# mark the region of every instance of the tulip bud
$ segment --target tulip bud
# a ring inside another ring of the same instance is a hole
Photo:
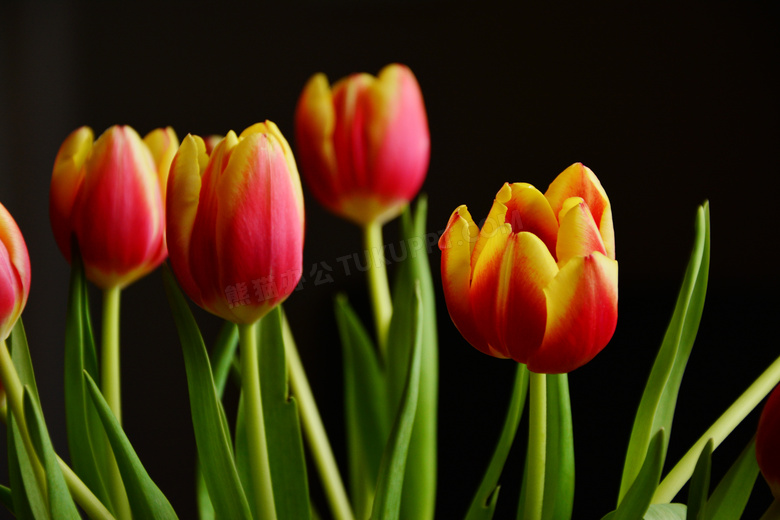
[[[617,317],[617,263],[615,259],[614,234],[609,200],[594,173],[580,164],[575,164],[559,175],[544,194],[526,183],[505,184],[497,195],[490,213],[481,230],[474,222],[466,207],[461,206],[455,210],[439,243],[442,254],[442,278],[446,302],[451,318],[466,340],[483,353],[497,357],[510,358],[528,365],[529,370],[540,373],[567,373],[590,361],[610,340],[615,330]]]
[[[302,254],[304,234],[304,215],[302,191],[297,168],[288,143],[274,123],[267,121],[248,128],[238,137],[232,130],[209,154],[204,139],[188,134],[174,158],[168,183],[167,208],[168,246],[172,267],[184,291],[201,307],[230,321],[243,324],[253,323],[290,295],[302,275]]]
[[[331,88],[324,74],[317,74],[308,81],[299,100],[295,116],[297,150],[304,177],[314,196],[329,210],[360,225],[376,222],[383,223],[397,216],[417,194],[424,180],[429,162],[430,142],[427,118],[420,88],[413,74],[405,65],[391,64],[382,69],[377,78],[367,74],[355,74],[341,80]]]
[[[770,395],[760,417],[756,437],[755,445],[757,461],[762,474],[767,482],[775,499],[780,500],[780,386],[777,386]]]
[[[4,206],[0,203],[0,341],[6,340],[20,316],[26,304],[30,286],[30,265],[28,251],[23,237],[16,223]]]
[[[50,218],[56,241],[65,258],[70,262],[71,237],[76,235],[88,279],[103,289],[126,286],[156,268],[167,256],[164,228],[163,200],[169,166],[178,144],[178,139],[171,128],[154,130],[142,140],[134,130],[127,126],[112,126],[93,143],[93,131],[87,127],[78,128],[63,143],[56,158],[50,187]]]

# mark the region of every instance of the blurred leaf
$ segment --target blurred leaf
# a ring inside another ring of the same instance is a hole
[[[492,457],[488,467],[466,515],[466,520],[488,520],[492,518],[494,513],[500,488],[498,482],[517,430],[522,414],[527,396],[529,375],[526,365],[518,363],[515,376],[511,397],[503,427]]]
[[[258,341],[259,363],[262,403],[273,489],[277,516],[281,518],[310,519],[310,509],[307,474],[303,448],[303,443],[296,400],[290,394],[282,324],[282,307],[277,306],[259,322]]]
[[[705,505],[704,520],[740,520],[759,473],[759,469],[755,453],[755,438],[753,438],[740,455],[720,482]]]
[[[87,391],[82,373],[85,369],[95,381],[99,381],[96,349],[92,333],[86,283],[83,266],[75,240],[72,249],[72,257],[65,336],[64,367],[64,390],[67,438],[72,467],[74,471],[99,500],[110,507],[111,503],[110,498],[101,475],[106,475],[108,461],[106,456],[109,450],[102,426],[91,400],[87,396]]]
[[[350,476],[350,489],[354,507],[358,518],[365,518],[370,512],[383,450],[389,433],[387,403],[386,379],[379,362],[374,345],[365,329],[352,309],[344,295],[338,295],[335,302],[335,312],[343,350],[346,430]]]
[[[401,508],[401,517],[428,520],[433,518],[435,507],[437,460],[438,370],[438,351],[437,322],[435,303],[436,298],[428,258],[430,248],[436,249],[437,233],[426,233],[427,198],[420,195],[414,215],[408,207],[401,216],[401,258],[393,288],[393,313],[388,335],[387,376],[389,407],[388,421],[392,421],[399,408],[400,399],[407,379],[412,346],[409,334],[414,320],[415,309],[409,306],[419,281],[422,309],[422,356],[418,403],[406,470]]]
[[[709,206],[706,201],[697,212],[694,247],[688,265],[672,318],[653,366],[636,415],[625,460],[618,503],[628,491],[645,457],[652,433],[662,428],[666,431],[666,438],[670,437],[674,411],[682,378],[700,323],[707,288],[710,250],[710,229]],[[666,444],[661,449],[662,463],[666,456]]]
[[[199,459],[202,463],[203,473],[212,503],[218,517],[240,520],[252,518],[247,499],[240,482],[233,457],[229,431],[225,425],[224,413],[215,386],[207,352],[199,330],[190,310],[169,269],[165,266],[163,276],[166,292],[171,306],[183,349],[194,429]]]
[[[709,440],[702,450],[689,483],[687,515],[690,520],[703,520],[705,507],[709,493],[711,469],[711,457],[714,445],[713,440]]]
[[[80,520],[80,516],[75,504],[72,499],[58,462],[38,403],[29,390],[29,387],[25,387],[23,401],[25,417],[32,442],[45,471],[49,508],[52,520],[60,520],[71,519]]]
[[[6,487],[7,486],[0,485],[0,503],[12,514],[14,514],[13,507],[13,500],[10,488]]]
[[[683,504],[672,503],[674,504],[653,504],[651,505],[642,520],[686,520],[688,517],[687,507]]]
[[[45,497],[38,484],[16,422],[10,412],[7,417],[8,470],[12,496],[16,518],[22,520],[47,519],[49,516]]]
[[[418,284],[411,303],[411,308],[416,310],[411,326],[408,331],[412,338],[412,349],[409,361],[408,377],[402,394],[398,412],[382,457],[371,517],[372,520],[394,520],[399,518],[405,469],[417,408],[417,400],[419,396],[423,333],[422,329],[423,309],[419,285]]]
[[[8,342],[11,356],[22,386],[28,386],[32,395],[39,402],[39,398],[25,331],[21,317],[11,331]]]
[[[634,520],[644,517],[650,507],[653,494],[658,486],[663,464],[663,451],[666,443],[665,432],[662,428],[653,437],[650,444],[643,464],[636,478],[616,510],[602,520]]]
[[[84,375],[87,382],[87,387],[104,427],[118,466],[128,497],[134,517],[138,520],[154,520],[177,519],[176,515],[168,500],[149,476],[94,381],[85,370]]]

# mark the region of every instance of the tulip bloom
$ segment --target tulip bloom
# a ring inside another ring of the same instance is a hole
[[[405,65],[392,64],[387,66],[375,77],[368,74],[354,74],[335,83],[331,89],[324,74],[317,74],[308,81],[301,95],[295,114],[296,142],[303,174],[314,196],[330,211],[363,226],[373,222],[383,223],[397,216],[417,194],[424,180],[429,163],[430,141],[427,118],[420,88],[413,74]]]
[[[71,133],[62,145],[55,160],[50,191],[50,218],[56,241],[65,258],[70,261],[71,236],[76,235],[88,279],[103,289],[124,287],[155,269],[167,256],[165,240],[163,204],[169,166],[178,145],[178,139],[171,128],[154,130],[143,139],[129,126],[112,126],[93,143],[93,131],[85,126]]]
[[[184,291],[201,307],[221,317],[239,324],[253,323],[286,298],[295,288],[302,273],[302,252],[304,236],[304,210],[300,179],[290,147],[275,124],[267,121],[247,128],[239,137],[232,130],[208,155],[205,140],[188,134],[174,158],[168,183],[167,208],[168,248],[173,269]]]
[[[0,341],[5,341],[19,318],[26,304],[30,286],[30,265],[28,251],[23,237],[16,223],[4,206],[0,203]],[[2,383],[0,383],[0,391],[2,391]]]
[[[610,340],[615,330],[617,317],[617,263],[615,259],[614,232],[609,201],[600,183],[591,170],[576,163],[560,174],[543,194],[531,185],[523,183],[505,184],[498,193],[486,222],[480,231],[465,206],[458,207],[452,215],[439,243],[442,254],[442,276],[446,301],[451,318],[466,340],[483,353],[502,358],[510,358],[528,365],[529,370],[540,373],[567,373],[590,361]]]
[[[770,395],[763,409],[759,422],[756,437],[756,455],[758,464],[763,476],[769,485],[775,499],[780,500],[780,386],[777,386]]]

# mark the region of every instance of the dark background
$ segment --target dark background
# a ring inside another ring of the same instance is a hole
[[[576,518],[599,518],[613,507],[634,410],[671,312],[690,249],[696,205],[710,199],[713,227],[711,281],[701,330],[683,384],[668,459],[672,465],[711,423],[777,355],[778,283],[777,255],[778,37],[776,12],[768,2],[718,2],[640,7],[612,4],[511,8],[492,2],[380,2],[367,5],[345,1],[285,5],[133,2],[100,4],[8,1],[0,7],[0,200],[15,217],[27,241],[32,263],[32,289],[24,315],[45,414],[59,452],[65,454],[62,384],[62,347],[68,271],[48,227],[48,185],[57,148],[71,131],[86,123],[98,134],[115,123],[129,124],[143,134],[159,126],[172,125],[179,135],[222,133],[270,118],[292,142],[294,105],[307,77],[320,70],[334,80],[357,70],[374,73],[393,60],[409,65],[419,80],[428,109],[432,146],[430,170],[423,189],[429,196],[429,231],[441,233],[453,208],[465,202],[477,221],[485,216],[503,181],[528,181],[543,190],[567,165],[580,160],[596,172],[612,201],[620,268],[620,317],[613,341],[594,361],[570,375],[577,458]],[[152,476],[184,519],[195,517],[192,484],[194,448],[183,362],[158,272],[123,292],[122,317],[124,420],[127,433]],[[465,510],[498,434],[511,383],[513,364],[484,356],[469,346],[454,329],[440,298],[439,311],[441,370],[439,519],[459,518]],[[342,468],[341,358],[331,309],[334,295],[345,291],[357,308],[366,309],[365,275],[336,259],[362,251],[359,229],[326,212],[309,196],[304,273],[308,281],[285,305]],[[757,417],[755,413],[714,453],[714,483],[754,433]],[[523,450],[516,449],[505,468],[498,518],[513,517]],[[757,518],[769,504],[768,488],[760,480],[747,518]],[[196,313],[208,342],[219,323],[204,312]],[[323,262],[332,268],[332,282],[317,284],[311,270],[323,269]],[[391,222],[384,233],[387,243],[397,239],[397,225]],[[438,249],[430,257],[439,294]]]

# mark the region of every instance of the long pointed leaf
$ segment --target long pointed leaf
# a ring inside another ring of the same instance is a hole
[[[667,438],[671,433],[672,421],[682,377],[697,333],[703,309],[708,280],[710,237],[709,205],[706,201],[698,210],[695,229],[695,242],[673,315],[652,369],[635,418],[624,465],[618,503],[626,493],[634,480],[647,452],[652,433],[663,427]],[[667,445],[663,445],[661,455],[665,459]]]
[[[292,518],[304,520],[310,518],[310,509],[307,474],[303,448],[303,443],[296,400],[290,394],[282,324],[282,306],[278,306],[261,320],[259,334],[259,353],[261,392],[267,442],[269,448],[269,458],[276,510],[278,518]]]
[[[527,397],[529,375],[526,365],[518,363],[510,401],[502,430],[491,460],[483,478],[466,515],[466,520],[487,520],[492,519],[495,509],[500,488],[498,481],[517,431]]]
[[[343,350],[345,414],[347,443],[349,456],[350,488],[354,508],[359,518],[365,518],[370,512],[383,449],[389,434],[387,403],[386,377],[380,366],[375,347],[368,334],[349,304],[345,296],[339,295],[335,302],[335,312]]]
[[[178,518],[167,499],[149,476],[97,386],[85,370],[84,375],[87,382],[87,388],[103,424],[125,486],[134,517],[140,520],[172,520]]]
[[[0,485],[0,503],[12,514],[14,514],[13,505],[13,500],[10,488],[6,487],[7,486]]]
[[[759,469],[755,453],[755,438],[753,438],[740,455],[720,482],[712,494],[705,507],[705,520],[739,520],[745,508],[759,473]]]
[[[636,520],[644,517],[651,505],[652,497],[659,482],[663,464],[663,450],[666,443],[665,433],[662,428],[654,436],[649,447],[643,464],[631,486],[618,507],[616,511],[606,516],[603,520]]]
[[[691,478],[689,486],[687,514],[690,520],[703,520],[705,507],[709,493],[711,469],[711,457],[714,445],[711,438],[706,444],[700,455]]]
[[[13,415],[9,414],[7,418],[7,433],[9,478],[15,514],[17,519],[26,520],[45,519],[49,517],[45,495],[39,487],[17,425]]]
[[[24,412],[32,442],[45,470],[49,507],[52,520],[80,520],[80,516],[71,496],[59,465],[44,422],[43,416],[38,403],[29,390],[29,387],[25,387],[23,400]]]
[[[221,402],[217,394],[207,352],[199,330],[190,310],[168,267],[163,270],[163,277],[166,291],[172,310],[182,345],[187,375],[192,417],[199,459],[202,463],[202,469],[211,500],[218,517],[240,520],[248,520],[252,518],[246,496],[240,482],[233,457],[229,432],[225,427]]]
[[[411,306],[416,310],[410,331],[413,338],[411,355],[409,359],[408,377],[402,394],[397,416],[392,428],[382,459],[375,497],[371,516],[372,520],[394,520],[399,518],[402,491],[404,482],[404,475],[412,432],[415,421],[420,385],[423,333],[422,327],[423,309],[418,283]]]

